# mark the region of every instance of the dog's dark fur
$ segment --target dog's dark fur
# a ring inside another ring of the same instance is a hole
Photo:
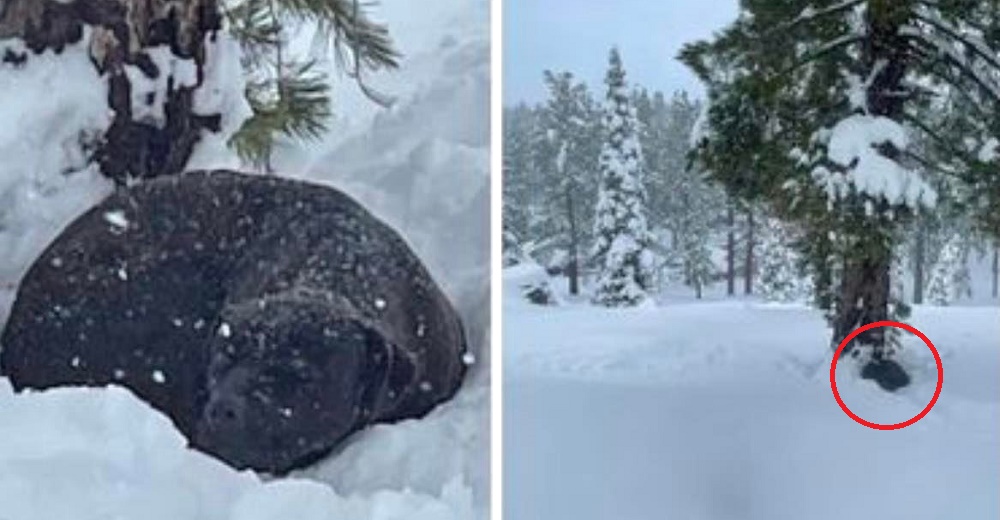
[[[234,466],[281,474],[322,456],[351,433],[371,423],[421,416],[456,392],[466,370],[462,361],[466,346],[458,316],[431,277],[401,238],[351,199],[333,189],[290,180],[218,171],[193,172],[144,183],[119,191],[71,224],[34,264],[22,282],[8,322],[0,340],[0,369],[18,389],[76,385],[121,384],[169,416],[197,448],[213,454]]]

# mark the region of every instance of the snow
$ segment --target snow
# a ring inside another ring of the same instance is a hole
[[[107,86],[90,61],[85,43],[69,46],[59,56],[50,51],[34,56],[17,40],[0,40],[0,51],[29,52],[29,59],[21,66],[0,63],[0,97],[9,102],[0,104],[0,120],[8,123],[0,126],[0,216],[0,249],[3,260],[0,264],[0,287],[13,287],[31,263],[64,225],[111,191],[111,184],[86,163],[86,145],[88,140],[103,133],[110,123],[112,115],[107,107]]]
[[[116,228],[121,229],[125,229],[128,227],[128,223],[127,219],[123,210],[117,210],[104,213],[104,220]]]
[[[136,65],[125,65],[124,72],[131,86],[130,92],[132,117],[135,121],[151,123],[160,128],[166,124],[165,115],[165,105],[167,98],[168,87],[172,84],[174,88],[197,86],[197,65],[193,59],[180,59],[173,54],[168,45],[162,45],[146,50],[158,73],[155,78],[149,77]]]
[[[892,204],[902,204],[912,208],[933,207],[936,203],[936,193],[916,172],[881,154],[876,147],[887,143],[899,150],[905,150],[910,142],[902,125],[886,117],[860,114],[854,114],[840,121],[831,129],[827,146],[827,154],[830,159],[848,171],[847,175],[834,174],[821,166],[813,172],[817,179],[826,189],[830,199],[840,199],[847,195],[849,187],[876,198],[884,199]]]
[[[997,518],[1000,513],[1000,393],[1000,310],[996,307],[916,307],[911,322],[934,342],[944,361],[944,389],[934,409],[916,425],[890,432],[872,430],[854,422],[836,405],[829,383],[829,331],[821,314],[802,305],[759,303],[751,299],[666,304],[633,309],[608,309],[572,303],[554,307],[533,306],[517,297],[516,287],[525,274],[507,271],[504,277],[504,395],[505,512],[507,518],[542,519],[668,518],[770,520],[870,518]],[[914,416],[929,402],[937,377],[931,353],[916,336],[904,335],[903,361],[915,383],[893,395],[882,391],[872,382],[859,379],[849,360],[838,364],[837,388],[851,410],[867,420],[884,423],[897,422]]]
[[[199,114],[221,114],[220,133],[203,132],[201,141],[197,143],[188,164],[188,169],[236,169],[241,166],[236,154],[226,145],[229,139],[252,114],[252,109],[243,94],[245,90],[245,79],[240,59],[239,43],[230,35],[223,33],[206,44],[206,62],[203,68],[203,84],[194,92],[193,101],[194,111]]]
[[[345,496],[372,494],[372,490],[415,494],[442,507],[438,518],[486,519],[489,511],[489,374],[491,363],[489,348],[489,143],[490,56],[488,1],[448,0],[414,10],[406,3],[380,5],[374,12],[390,26],[405,55],[400,73],[382,73],[369,78],[370,85],[398,99],[391,109],[369,114],[364,110],[353,112],[351,121],[340,121],[327,145],[309,153],[286,152],[275,157],[278,169],[300,178],[332,185],[346,192],[403,235],[459,311],[465,326],[473,363],[464,386],[454,398],[420,420],[372,427],[349,443],[341,452],[303,474],[328,483]],[[335,85],[335,93],[350,107],[357,88],[349,84]]]
[[[990,137],[979,151],[976,158],[983,162],[990,162],[996,160],[998,156],[998,148],[1000,148],[1000,141],[993,137]]]
[[[470,346],[468,379],[456,397],[421,419],[373,426],[358,434],[326,460],[289,478],[267,481],[251,473],[235,471],[188,447],[169,421],[122,389],[66,389],[15,395],[0,378],[0,498],[3,520],[130,518],[277,520],[281,519],[462,520],[486,519],[489,509],[489,92],[488,1],[451,0],[416,10],[406,3],[374,7],[376,17],[387,22],[405,56],[400,71],[372,76],[369,83],[399,99],[393,109],[379,110],[359,100],[349,81],[335,86],[340,114],[328,139],[307,151],[282,150],[274,164],[283,174],[327,184],[349,193],[405,237],[462,314]],[[67,177],[59,174],[82,163],[80,152],[62,153],[83,127],[99,135],[106,127],[106,86],[94,72],[83,47],[75,45],[57,59],[45,56],[29,60],[22,74],[7,74],[7,65],[0,67],[0,95],[24,102],[0,106],[3,120],[26,122],[0,129],[0,209],[0,324],[7,318],[17,279],[64,225],[110,192],[110,184],[89,168]],[[241,96],[243,76],[232,40],[221,36],[210,48],[205,82],[194,98],[196,111],[224,111],[222,134],[206,135],[188,165],[189,169],[238,166],[224,142],[245,117],[246,103]]]
[[[62,518],[93,520],[105,518],[143,518],[151,520],[277,520],[291,517],[310,520],[371,519],[463,520],[472,517],[469,492],[456,484],[444,487],[441,494],[447,501],[433,499],[416,491],[382,489],[368,495],[339,495],[328,485],[296,478],[266,482],[251,472],[237,472],[210,457],[185,448],[186,442],[165,416],[154,413],[125,389],[61,389],[15,396],[5,380],[0,380],[0,460],[0,489],[4,518],[12,520]]]

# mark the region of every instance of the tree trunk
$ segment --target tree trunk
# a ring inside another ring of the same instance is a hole
[[[98,163],[103,174],[122,184],[132,179],[175,174],[182,171],[204,130],[220,131],[221,114],[194,114],[194,91],[204,82],[205,41],[221,28],[221,17],[217,0],[42,0],[8,0],[0,3],[0,38],[19,37],[33,53],[49,50],[59,53],[68,45],[77,43],[84,38],[86,28],[91,57],[98,70],[107,74],[109,88],[108,107],[114,114],[113,122],[92,157]],[[171,72],[160,67],[147,50],[166,45],[176,59],[193,60],[197,72],[196,85],[183,86],[180,79],[168,78],[164,99],[146,99],[147,104],[163,103],[165,116],[159,121],[133,119],[132,85],[125,71],[155,79]],[[19,61],[30,56],[16,56]]]
[[[1000,245],[994,246],[992,265],[992,294],[993,298],[998,298],[1000,295]]]
[[[913,304],[923,304],[923,298],[925,273],[926,233],[926,228],[922,223],[918,223],[914,252],[913,293]]]
[[[753,209],[748,207],[747,214],[747,224],[746,253],[744,265],[744,294],[749,295],[753,294],[754,247],[754,239],[755,223]]]
[[[574,202],[571,189],[567,188],[565,193],[567,212],[570,230],[569,255],[569,261],[567,267],[567,274],[569,282],[569,294],[574,295],[579,295],[579,241]]]
[[[851,256],[844,261],[844,268],[834,322],[834,337],[833,348],[836,349],[841,341],[856,329],[866,324],[888,319],[888,300],[890,284],[891,253],[887,250],[882,250],[880,254]],[[885,327],[869,330],[857,336],[845,349],[842,354],[848,354],[860,347],[871,347],[873,359],[883,359],[885,352]]]
[[[735,225],[735,209],[731,202],[727,207],[727,269],[726,273],[727,285],[727,295],[731,296],[735,296],[735,264],[736,248]]]

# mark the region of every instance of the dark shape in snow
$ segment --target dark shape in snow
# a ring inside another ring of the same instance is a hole
[[[861,378],[874,380],[882,389],[891,392],[895,391],[910,384],[910,378],[903,368],[895,360],[889,359],[873,359],[864,366],[861,373]]]
[[[455,394],[464,374],[465,337],[457,314],[402,238],[352,200],[334,189],[285,179],[220,171],[187,173],[122,189],[70,225],[32,266],[22,283],[1,340],[0,370],[19,389],[75,385],[121,384],[169,416],[194,446],[235,466],[279,474],[305,465],[326,454],[351,433],[371,423],[419,417]]]
[[[527,301],[535,305],[548,306],[556,304],[556,299],[551,289],[546,281],[542,281],[537,283],[527,284],[521,287],[523,295]]]

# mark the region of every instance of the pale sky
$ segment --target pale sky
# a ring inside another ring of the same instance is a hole
[[[669,93],[683,88],[701,97],[701,83],[675,57],[684,43],[708,37],[734,20],[737,14],[738,0],[505,0],[503,4],[503,43],[504,105],[520,101],[539,102],[545,99],[546,94],[542,79],[542,70],[568,71],[584,81],[598,97],[603,96],[603,78],[611,45],[617,45],[621,51],[629,83]]]

